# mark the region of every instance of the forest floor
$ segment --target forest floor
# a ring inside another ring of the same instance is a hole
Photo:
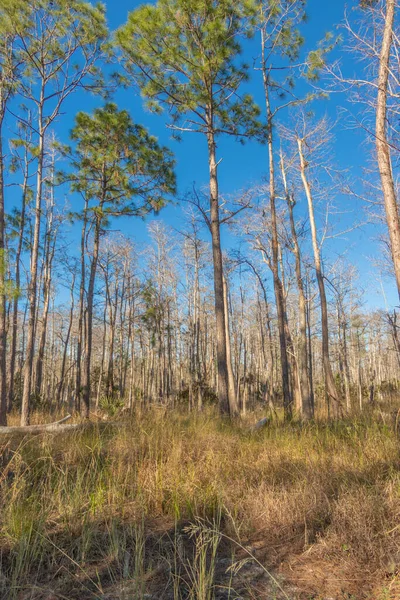
[[[248,422],[228,423],[211,413],[187,415],[155,409],[117,426],[95,427],[69,433],[0,438],[0,599],[5,600],[153,600],[233,600],[237,599],[288,600],[398,600],[400,596],[400,443],[390,426],[366,418],[334,423],[288,424],[272,422],[260,431],[251,432]],[[44,415],[35,415],[36,421],[44,421]]]

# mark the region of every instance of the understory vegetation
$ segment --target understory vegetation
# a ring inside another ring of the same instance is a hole
[[[385,600],[399,598],[400,530],[400,502],[399,441],[393,424],[367,414],[338,422],[285,423],[275,416],[258,432],[244,419],[236,423],[217,416],[212,410],[189,415],[160,408],[133,415],[127,420],[88,426],[73,433],[3,438],[0,442],[0,597],[6,599],[148,599],[153,598],[206,600],[227,598],[316,599],[336,598]],[[33,414],[32,421],[44,422],[44,414]]]

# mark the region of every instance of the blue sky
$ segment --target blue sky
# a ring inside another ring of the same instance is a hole
[[[121,89],[115,94],[114,101],[122,108],[129,110],[134,120],[147,126],[160,142],[170,147],[176,155],[179,196],[183,196],[195,184],[199,187],[207,184],[208,169],[206,142],[200,134],[184,134],[183,141],[178,143],[171,139],[163,118],[143,111],[142,100],[135,89]],[[242,146],[231,139],[220,139],[218,143],[218,157],[223,159],[219,170],[221,194],[230,194],[255,185],[264,179],[268,168],[266,148],[254,142]],[[373,271],[369,257],[379,252],[379,248],[372,240],[377,234],[377,229],[369,226],[348,234],[343,240],[337,239],[328,249],[328,258],[334,260],[335,256],[346,251],[348,258],[357,263],[361,276],[361,284],[368,289],[366,300],[370,307],[382,305],[378,272]],[[365,145],[363,135],[358,131],[350,130],[343,121],[335,127],[332,161],[339,169],[351,169],[351,178],[355,183],[361,175],[361,170],[369,158],[369,150]],[[329,1],[309,0],[307,9],[308,19],[303,28],[303,35],[306,41],[304,51],[312,50],[328,31],[335,31],[337,25],[342,21],[346,3],[342,0]],[[61,141],[66,142],[68,133],[72,126],[75,113],[79,110],[90,110],[101,101],[85,94],[79,93],[72,96],[66,104],[63,116],[56,128],[57,135]],[[106,0],[109,27],[113,30],[125,22],[129,11],[133,10],[142,3],[131,0]],[[362,208],[359,202],[344,196],[338,196],[336,203],[343,214],[336,230],[346,229],[355,217],[359,218]],[[132,236],[141,244],[147,240],[145,223],[136,219],[124,219],[114,223],[112,227]],[[319,100],[314,109],[320,115],[327,113],[333,122],[337,119],[339,107],[350,107],[342,95],[334,95],[328,100]],[[182,226],[182,208],[178,205],[165,208],[158,217],[176,229]],[[263,97],[261,75],[255,71],[248,88],[263,108]],[[342,57],[344,70],[354,71],[358,66],[339,48],[334,52]],[[258,40],[250,42],[246,47],[245,57],[249,62],[258,55]],[[396,304],[396,294],[393,282],[385,282],[385,288],[389,304]],[[231,244],[231,236],[226,232],[223,237],[226,247]],[[305,208],[303,201],[299,206],[300,215]],[[73,240],[71,250],[77,244]]]
[[[199,186],[207,183],[207,150],[203,137],[195,134],[184,134],[181,144],[170,140],[169,133],[164,127],[162,118],[143,112],[140,100],[133,91],[121,92],[116,95],[117,103],[131,110],[134,118],[140,118],[163,143],[170,145],[176,154],[179,190],[182,195],[195,183]],[[256,143],[247,143],[244,147],[231,139],[220,139],[218,145],[218,156],[223,159],[219,171],[221,193],[230,194],[258,183],[266,174],[268,166],[266,148]],[[371,239],[377,236],[377,230],[369,226],[336,240],[328,249],[333,261],[336,254],[346,252],[349,259],[354,260],[360,271],[360,284],[367,289],[366,301],[369,306],[382,305],[382,299],[379,278],[370,261],[370,256],[379,252],[379,247]],[[304,52],[313,49],[328,31],[334,32],[343,19],[345,8],[351,9],[351,3],[340,0],[331,1],[309,0],[307,4],[308,19],[303,28],[305,43]],[[349,129],[344,121],[335,128],[334,155],[331,160],[341,169],[351,169],[353,182],[361,175],[361,170],[369,156],[362,132]],[[338,232],[345,229],[356,219],[361,220],[360,214],[363,207],[354,198],[338,197],[335,203],[343,214],[336,228]],[[115,28],[125,21],[128,13],[141,3],[130,0],[121,0],[116,3],[108,1],[110,27]],[[333,95],[327,100],[319,100],[314,108],[319,115],[326,113],[335,122],[341,107],[353,110],[342,95]],[[170,225],[179,226],[181,211],[179,207],[164,209],[159,216]],[[255,72],[249,87],[251,92],[263,108],[263,95],[260,74]],[[353,73],[358,67],[341,48],[334,53],[340,55],[344,70]],[[389,303],[396,303],[397,297],[393,282],[384,282]],[[248,62],[258,54],[258,39],[250,44],[245,57]],[[224,242],[229,245],[229,236],[225,233]],[[133,227],[142,229],[142,225],[137,223]]]

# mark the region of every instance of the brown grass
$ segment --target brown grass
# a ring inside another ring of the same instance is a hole
[[[284,598],[280,584],[289,599],[399,599],[400,539],[400,500],[399,441],[391,429],[368,420],[308,425],[273,423],[259,433],[250,433],[246,424],[228,424],[212,414],[186,416],[155,411],[134,417],[125,427],[46,436],[0,442],[0,598],[146,598],[147,593],[159,598],[209,600],[215,597],[235,599],[234,589],[244,598]],[[236,569],[228,567],[243,559]],[[277,579],[275,584],[265,569]]]

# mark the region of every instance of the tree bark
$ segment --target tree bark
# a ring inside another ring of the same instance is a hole
[[[310,186],[306,174],[306,163],[303,151],[303,141],[299,138],[297,139],[300,162],[301,177],[307,198],[313,248],[315,267],[320,299],[321,320],[322,334],[322,356],[326,393],[334,402],[337,415],[341,406],[340,400],[338,396],[331,366],[329,352],[329,331],[327,302],[324,279],[322,268],[319,245],[318,244],[313,202]]]
[[[228,379],[228,389],[230,412],[231,416],[237,416],[239,412],[238,408],[237,393],[232,366],[232,362],[230,338],[229,311],[227,282],[225,277],[223,277],[224,295],[225,326],[226,332],[226,340]]]
[[[2,129],[4,120],[5,102],[3,95],[3,91],[0,85],[0,180],[0,425],[7,425],[7,404],[6,381],[7,374],[6,367],[6,347],[7,343],[6,326],[6,306],[5,283],[6,264],[5,249],[5,217],[4,194],[4,170]]]
[[[313,416],[308,369],[308,353],[307,330],[306,298],[303,281],[301,263],[301,255],[293,213],[294,201],[290,195],[287,184],[283,158],[281,154],[281,161],[282,173],[289,216],[293,248],[292,248],[295,259],[295,268],[298,291],[299,321],[299,349],[298,354],[300,389],[302,405],[302,415],[305,419],[309,419]]]
[[[97,386],[96,403],[95,401],[96,410],[100,404],[101,395],[103,390],[103,378],[105,361],[106,351],[107,327],[107,300],[104,305],[103,318],[103,330],[102,349],[100,367],[99,372],[99,376]]]
[[[22,254],[23,239],[25,231],[26,211],[28,188],[29,169],[27,155],[25,150],[25,165],[24,176],[22,186],[22,198],[19,228],[18,242],[15,259],[15,291],[13,301],[12,318],[11,337],[10,360],[10,372],[8,396],[8,410],[11,410],[14,397],[14,383],[16,356],[18,329],[18,314],[20,287],[21,253]]]
[[[98,261],[101,223],[101,205],[98,213],[96,213],[94,227],[94,240],[93,253],[90,270],[87,298],[87,328],[85,340],[85,353],[83,373],[82,400],[81,413],[84,418],[89,419],[90,415],[91,376],[91,363],[92,349],[93,327],[93,311],[94,297],[95,279]]]
[[[339,298],[337,302],[338,330],[338,339],[343,369],[343,376],[344,388],[346,403],[346,410],[349,412],[351,408],[350,381],[350,374],[347,343],[347,327],[346,318],[341,298]]]
[[[293,400],[290,387],[290,369],[288,357],[285,323],[284,295],[282,282],[279,276],[279,246],[276,207],[275,180],[275,171],[273,149],[272,115],[269,100],[269,89],[268,76],[264,65],[263,69],[264,87],[266,102],[268,126],[268,143],[269,165],[269,188],[271,219],[271,229],[272,269],[278,321],[279,345],[280,351],[283,400],[285,415],[286,418],[290,418],[292,414],[292,410]]]
[[[386,0],[386,14],[379,64],[378,88],[376,114],[376,143],[377,157],[383,194],[392,255],[399,298],[400,298],[400,223],[395,186],[392,168],[390,147],[387,134],[387,99],[390,64],[390,55],[392,43],[396,0]]]
[[[223,285],[223,267],[220,234],[219,201],[218,183],[215,139],[211,114],[210,117],[209,129],[207,137],[209,160],[210,188],[210,226],[212,241],[212,247],[214,274],[215,309],[216,321],[217,353],[218,383],[218,395],[220,412],[223,414],[231,414],[231,408],[229,404],[229,391],[227,360],[227,345],[225,323],[224,298]]]
[[[55,253],[56,241],[56,233],[53,229],[53,217],[54,203],[52,198],[52,203],[50,207],[50,213],[46,230],[45,238],[44,263],[43,290],[43,297],[44,301],[42,317],[42,325],[36,364],[35,385],[35,390],[37,395],[41,394],[43,374],[43,366],[45,351],[47,333],[47,329],[50,301],[52,277],[52,265]]]
[[[82,350],[84,338],[84,303],[86,280],[85,249],[86,239],[87,219],[88,201],[86,198],[83,214],[83,222],[81,236],[81,276],[79,298],[78,335],[76,353],[76,366],[75,389],[75,411],[76,409],[79,413],[81,409],[82,385]]]
[[[33,245],[32,249],[31,258],[30,280],[28,288],[29,313],[27,335],[26,354],[24,368],[24,380],[21,413],[21,426],[29,425],[30,417],[30,399],[32,383],[32,373],[35,343],[36,316],[37,298],[37,278],[40,240],[41,216],[43,177],[44,155],[44,133],[43,118],[44,90],[42,85],[41,96],[39,103],[39,115],[38,117],[39,129],[38,162],[37,169],[37,176],[35,206],[35,219]]]
[[[67,333],[66,338],[64,344],[62,361],[61,365],[60,378],[57,388],[56,397],[56,405],[58,409],[61,403],[66,369],[67,355],[70,337],[72,328],[74,313],[75,304],[74,295],[75,282],[76,274],[74,270],[71,285],[70,306],[69,319]]]

